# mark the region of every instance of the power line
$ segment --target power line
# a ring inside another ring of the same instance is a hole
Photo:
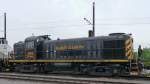
[[[150,19],[150,17],[126,17],[120,18],[114,17],[116,18],[111,17],[113,18],[109,17],[111,18],[95,18],[98,20],[136,20],[140,19],[138,20],[145,19]]]
[[[73,25],[77,26],[75,25],[80,26],[81,26],[81,23],[77,24],[68,24],[68,22],[66,22],[59,24],[57,24],[61,22],[56,22],[52,23],[48,22],[41,22],[43,23],[38,23],[24,24],[19,24],[22,26],[32,26],[45,25],[50,25],[54,26],[52,25],[57,26],[75,26]],[[94,24],[99,25],[126,25],[139,24],[150,24],[150,23],[144,22],[146,21],[142,22],[138,22],[138,23],[134,21],[134,22],[132,21],[129,23],[122,22],[124,23],[118,23],[119,21],[114,23],[108,22],[102,22],[102,19],[100,24],[100,21],[96,21],[98,22]],[[18,26],[20,25],[18,24],[17,24]],[[76,23],[75,21],[74,23]],[[13,26],[12,24],[11,26]],[[73,23],[73,22],[72,21],[72,23]]]
[[[72,28],[89,28],[92,26],[86,25],[68,25],[64,26],[45,26],[31,27],[26,27],[22,26],[20,29],[20,27],[16,28],[18,27],[13,28],[11,27],[13,29],[9,29],[9,31],[22,31],[22,29],[25,30],[25,29],[28,30],[26,29],[34,30],[41,30],[54,29],[59,29]],[[94,24],[96,25],[100,26],[98,25],[105,26],[131,26],[138,25],[145,24],[149,25],[150,23],[134,23],[130,24]],[[33,29],[31,29],[31,28],[32,28]]]
[[[150,22],[129,22],[131,23],[127,22],[116,22],[114,23],[110,22],[112,23],[109,22],[107,23],[96,23],[96,25],[143,25],[150,24]]]
[[[80,27],[84,26],[88,26],[90,25],[78,24],[63,24],[59,25],[61,24],[57,25],[57,22],[54,26],[54,23],[53,25],[49,23],[47,25],[43,25],[35,24],[34,25],[30,24],[26,25],[18,26],[15,27],[30,27],[28,26],[33,27],[46,27],[44,26],[49,27],[57,27],[55,28],[60,27],[78,27],[82,26]],[[143,22],[139,23],[131,22],[133,23],[97,23],[94,25],[132,25],[145,24],[150,24],[150,23],[141,23]]]

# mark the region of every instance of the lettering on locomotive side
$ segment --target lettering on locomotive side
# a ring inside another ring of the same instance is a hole
[[[57,45],[56,50],[72,50],[83,49],[85,47],[82,45],[66,45],[62,46],[58,46]]]

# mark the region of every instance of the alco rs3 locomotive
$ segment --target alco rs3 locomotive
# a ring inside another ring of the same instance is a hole
[[[66,71],[74,73],[78,73],[94,75],[107,76],[118,75],[122,75],[126,74],[131,75],[131,72],[136,72],[138,73],[142,70],[137,66],[139,66],[139,62],[138,64],[137,60],[135,64],[135,58],[133,54],[133,39],[130,34],[120,33],[112,33],[107,36],[88,37],[84,38],[65,39],[51,40],[48,35],[27,37],[24,42],[19,42],[15,44],[14,45],[14,59],[9,60],[9,63],[14,67],[13,69],[18,72],[46,72],[44,73],[51,72],[55,72]]]

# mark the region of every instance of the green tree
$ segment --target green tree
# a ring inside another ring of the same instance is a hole
[[[143,55],[142,55],[144,59],[144,66],[150,66],[150,48],[143,48]]]

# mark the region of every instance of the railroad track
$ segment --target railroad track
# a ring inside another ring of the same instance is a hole
[[[80,77],[64,76],[57,76],[43,75],[34,74],[36,75],[25,74],[11,73],[0,73],[0,78],[6,79],[10,79],[23,80],[33,81],[46,82],[54,82],[59,84],[60,83],[67,84],[65,83],[72,84],[149,84],[150,81],[133,80],[122,79],[120,78],[121,79],[117,78],[119,79],[114,78],[98,77],[94,78],[84,77]]]

